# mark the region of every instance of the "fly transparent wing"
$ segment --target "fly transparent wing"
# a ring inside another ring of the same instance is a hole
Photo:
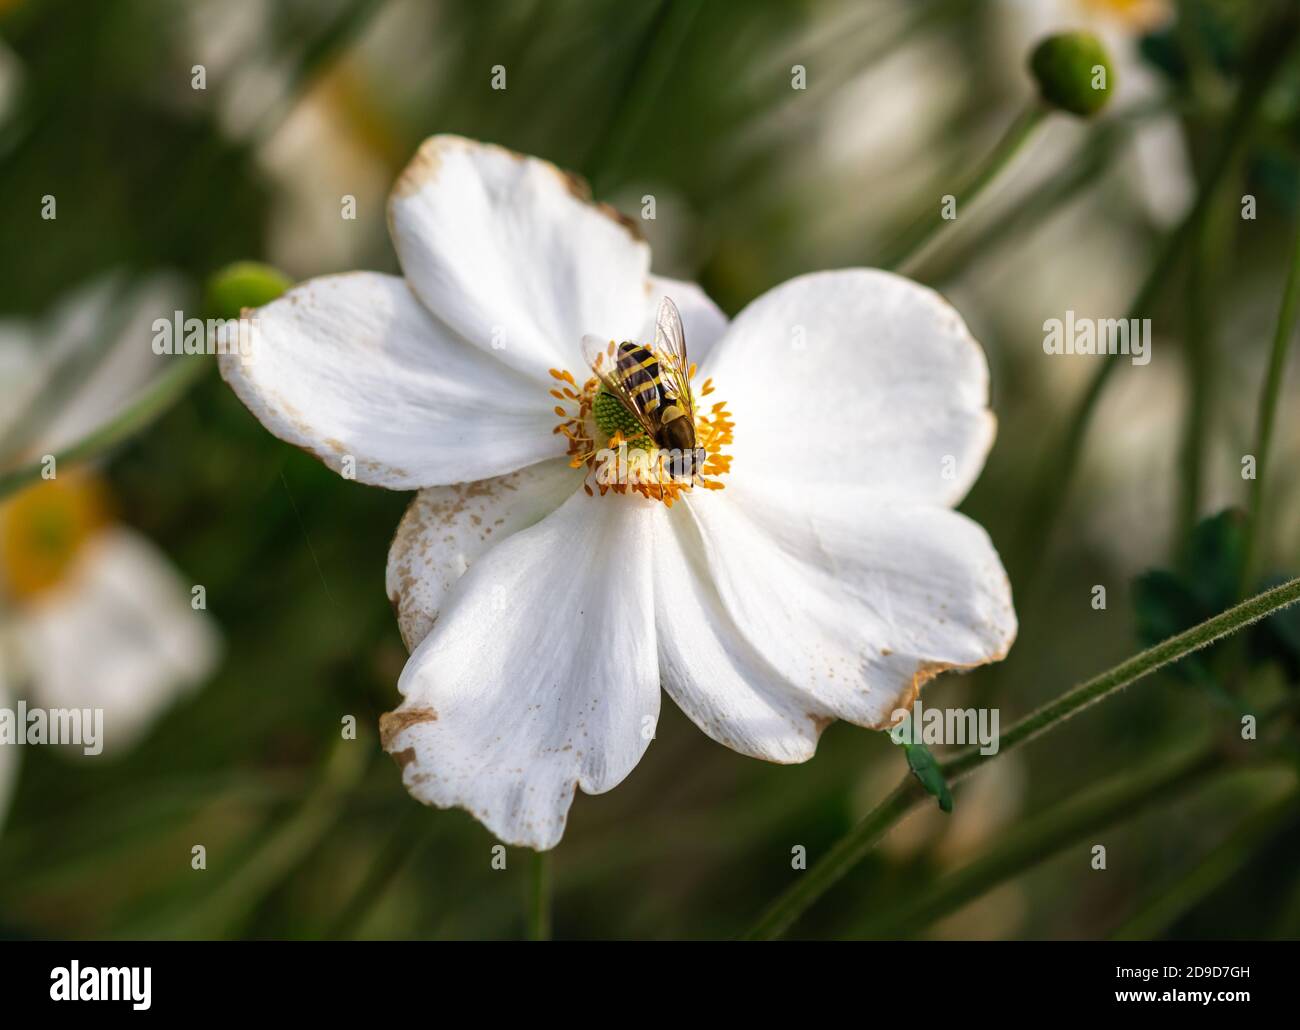
[[[623,383],[617,368],[617,342],[586,333],[581,340],[584,358],[605,389],[619,400],[625,409],[634,416],[647,436],[654,437],[658,427],[648,414],[642,410]]]
[[[694,405],[689,383],[690,367],[687,352],[684,328],[678,308],[670,297],[664,296],[657,313],[655,341],[653,349],[662,373],[679,405],[687,411],[688,416],[694,421]]]
[[[657,313],[656,322],[655,348],[661,356],[672,356],[683,368],[687,367],[687,355],[684,329],[679,310],[671,298],[665,296],[662,300]]]

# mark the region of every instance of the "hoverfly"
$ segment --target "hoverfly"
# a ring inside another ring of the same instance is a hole
[[[670,298],[664,297],[658,310],[654,343],[649,346],[628,341],[618,343],[588,334],[583,339],[584,356],[608,393],[613,395],[637,421],[646,435],[662,450],[668,452],[668,470],[673,477],[690,479],[702,469],[707,456],[704,447],[696,447],[696,425],[694,403],[689,383],[690,372],[683,324],[677,307]]]

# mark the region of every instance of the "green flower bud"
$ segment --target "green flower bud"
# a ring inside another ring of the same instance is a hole
[[[1090,33],[1077,31],[1057,34],[1044,39],[1032,52],[1029,63],[1030,69],[1036,80],[1043,100],[1050,105],[1081,117],[1092,117],[1104,107],[1114,89],[1114,71],[1109,55],[1099,38]]]
[[[615,433],[620,430],[633,446],[635,438],[643,435],[641,424],[638,420],[623,404],[617,397],[602,389],[596,395],[593,402],[593,415],[598,428],[609,437]]]
[[[229,265],[213,274],[207,282],[205,293],[205,306],[209,317],[225,319],[238,319],[243,309],[260,307],[281,296],[293,283],[274,267],[251,261],[241,261]]]

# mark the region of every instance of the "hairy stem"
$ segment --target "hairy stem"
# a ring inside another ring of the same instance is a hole
[[[1227,764],[1224,754],[1208,745],[1171,757],[1165,757],[1138,770],[1123,772],[1009,831],[997,844],[985,853],[917,895],[871,919],[853,935],[869,937],[897,937],[911,934],[959,909],[1001,883],[1029,869],[1089,833],[1103,829],[1157,802],[1164,802],[1195,787]]]
[[[1256,596],[1188,630],[1147,649],[1069,691],[1019,721],[1001,736],[999,751],[990,755],[981,754],[977,747],[969,747],[942,764],[943,775],[950,783],[960,780],[981,765],[1004,755],[1038,736],[1056,728],[1081,711],[1171,663],[1300,600],[1300,577]],[[767,908],[745,937],[752,939],[772,939],[784,933],[806,910],[860,862],[880,837],[917,803],[929,797],[915,779],[909,776],[878,806]]]

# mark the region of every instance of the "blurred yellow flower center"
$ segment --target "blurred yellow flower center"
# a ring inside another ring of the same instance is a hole
[[[571,467],[587,469],[583,486],[588,495],[636,493],[671,506],[680,496],[696,486],[717,491],[725,487],[717,478],[730,471],[731,458],[724,448],[732,442],[734,425],[723,401],[715,403],[706,413],[699,410],[703,398],[713,393],[712,379],[707,379],[695,393],[695,440],[702,463],[692,463],[693,455],[680,456],[658,448],[647,436],[628,436],[621,428],[608,434],[598,425],[597,405],[614,399],[603,393],[600,382],[594,375],[580,386],[570,372],[553,369],[549,371],[558,384],[550,393],[560,402],[553,408],[560,421],[552,432],[566,436]],[[634,420],[629,411],[625,418]]]
[[[1161,25],[1172,17],[1173,8],[1169,0],[1081,0],[1083,7],[1090,12],[1097,13],[1117,19],[1130,29],[1137,32],[1149,31]]]
[[[74,473],[33,485],[0,506],[0,589],[6,597],[20,601],[30,600],[59,583],[66,575],[84,543],[107,521],[107,494],[101,480],[84,473]]]

